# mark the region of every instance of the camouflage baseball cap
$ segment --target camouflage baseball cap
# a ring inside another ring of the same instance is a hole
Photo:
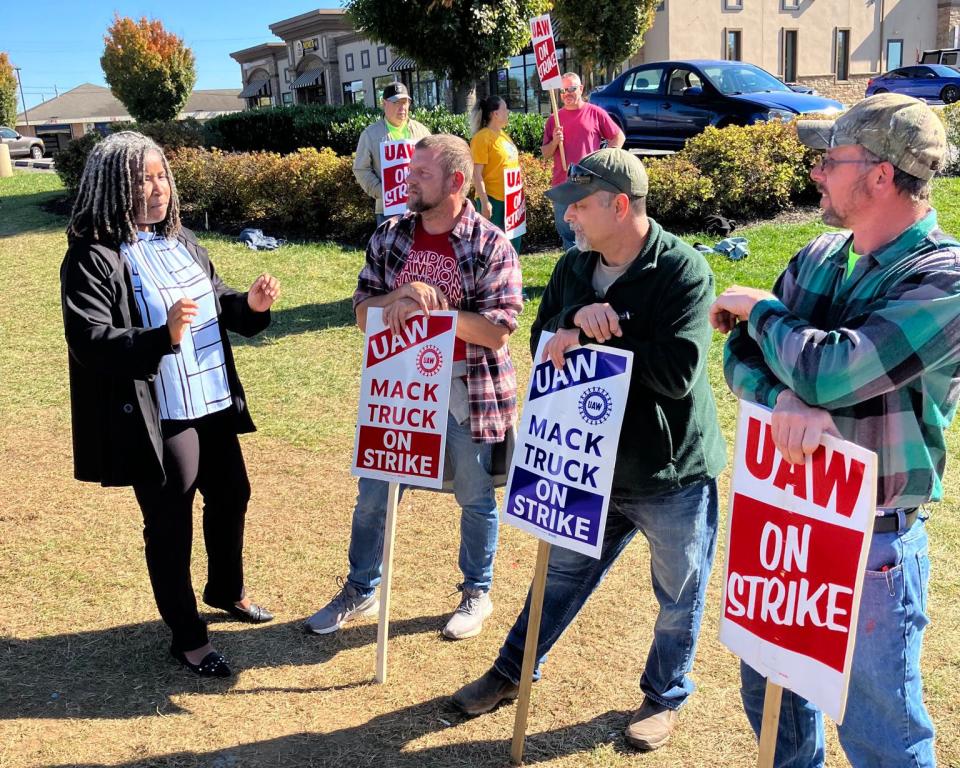
[[[848,145],[859,145],[908,174],[928,181],[942,168],[946,147],[946,138],[942,122],[924,102],[901,94],[885,93],[866,98],[835,120],[801,120],[797,122],[798,138],[804,144],[812,148],[825,150],[834,147]]]
[[[648,191],[648,176],[641,160],[630,152],[617,148],[604,148],[591,153],[569,167],[567,181],[549,190],[545,194],[549,199],[562,205],[569,205],[601,190],[617,193],[624,193],[631,197],[645,197]]]

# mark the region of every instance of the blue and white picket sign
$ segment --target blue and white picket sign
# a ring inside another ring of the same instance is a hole
[[[628,395],[633,356],[630,352],[594,345],[573,348],[566,353],[564,368],[557,370],[551,361],[541,362],[544,347],[553,334],[545,331],[541,336],[521,421],[506,491],[502,520],[554,545],[573,550],[599,559],[600,555],[622,421]]]

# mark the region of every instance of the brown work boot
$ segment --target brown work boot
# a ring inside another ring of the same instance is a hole
[[[504,701],[517,699],[519,687],[492,667],[485,674],[473,682],[463,687],[453,695],[452,702],[459,710],[468,715],[477,715],[486,713],[491,711]]]
[[[634,747],[643,750],[654,750],[662,746],[668,741],[677,721],[678,715],[676,710],[672,710],[645,697],[641,707],[633,715],[625,731],[626,740]]]

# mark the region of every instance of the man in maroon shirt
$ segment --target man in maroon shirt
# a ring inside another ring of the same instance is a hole
[[[457,640],[478,635],[493,606],[489,596],[498,537],[498,512],[491,473],[492,446],[504,439],[516,416],[516,379],[507,344],[522,307],[519,259],[502,231],[478,214],[466,196],[474,166],[466,141],[448,134],[425,137],[417,143],[408,178],[408,214],[387,220],[372,235],[353,301],[358,325],[364,330],[369,307],[382,307],[386,324],[399,333],[408,317],[417,312],[450,309],[458,312],[446,445],[446,465],[453,469],[453,492],[462,509],[459,565],[462,575],[460,604],[442,631],[447,638]],[[353,619],[376,614],[379,603],[376,589],[380,581],[388,482],[361,477],[351,530],[348,576],[334,598],[306,622],[305,630],[318,634],[334,632]]]
[[[609,148],[621,148],[626,138],[617,125],[604,110],[583,100],[581,79],[574,73],[567,73],[562,76],[562,95],[563,109],[559,110],[560,127],[556,127],[554,119],[550,118],[546,120],[542,149],[543,156],[548,159],[553,158],[553,169],[552,186],[556,187],[566,181],[568,167],[601,148],[601,142],[605,139]],[[566,251],[574,245],[574,235],[570,225],[564,220],[566,206],[553,201],[556,228]],[[566,165],[564,168],[559,149],[562,143]]]

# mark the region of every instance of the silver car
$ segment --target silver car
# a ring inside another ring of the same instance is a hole
[[[25,136],[8,127],[0,126],[0,141],[4,144],[8,145],[11,157],[30,157],[34,159],[40,159],[43,157],[45,150],[44,142],[39,138],[31,136]]]

